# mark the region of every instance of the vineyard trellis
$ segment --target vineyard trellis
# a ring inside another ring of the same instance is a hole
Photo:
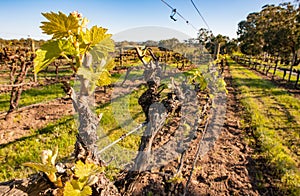
[[[122,140],[129,135],[145,127],[137,155],[131,170],[139,173],[129,172],[127,177],[132,179],[137,178],[145,171],[149,171],[162,164],[161,160],[173,161],[174,156],[180,155],[183,161],[190,142],[201,135],[197,126],[206,122],[205,129],[209,129],[207,116],[211,105],[209,93],[216,93],[218,88],[224,89],[224,85],[221,81],[222,77],[211,65],[204,72],[206,76],[202,75],[192,62],[194,56],[203,53],[195,53],[194,49],[187,52],[186,56],[193,57],[189,60],[177,52],[170,50],[161,58],[148,47],[141,49],[135,46],[134,50],[139,60],[143,65],[143,76],[146,86],[146,90],[139,98],[138,103],[140,104],[147,121],[99,151],[97,130],[102,116],[96,115],[90,107],[93,103],[91,98],[96,86],[107,85],[110,81],[110,71],[114,66],[109,55],[113,50],[113,44],[109,34],[106,34],[106,29],[95,26],[90,29],[82,30],[86,23],[86,19],[76,12],[72,13],[68,16],[60,13],[42,13],[50,22],[43,22],[42,28],[44,32],[53,36],[51,40],[47,41],[35,52],[34,69],[35,74],[47,68],[57,58],[64,57],[70,62],[77,74],[74,86],[67,89],[70,93],[74,108],[78,114],[79,123],[77,139],[75,145],[74,154],[76,161],[76,167],[80,167],[81,162],[92,169],[92,165],[105,166],[99,155],[108,148]],[[57,155],[57,149],[53,154],[43,155],[48,157],[51,167],[47,169],[36,163],[27,163],[26,166],[31,166],[44,172],[50,181],[60,190],[63,183],[61,177],[62,173],[71,168],[61,163],[59,167],[63,172],[54,173],[55,159]],[[107,193],[112,189],[117,196],[117,188],[102,174],[93,174],[85,177],[93,179],[91,183],[84,185],[80,191],[89,191],[91,186],[94,193]],[[164,146],[156,150],[161,143],[157,141],[161,133],[171,128],[171,123],[176,124],[174,134]],[[61,24],[55,24],[64,26],[67,20],[74,26],[67,26],[72,29],[66,33],[59,25],[54,31],[52,24],[54,19],[61,20]],[[70,185],[70,181],[74,183],[77,179],[67,175],[65,182],[68,191],[77,191],[78,187]],[[167,72],[168,57],[173,58],[177,64],[175,72]],[[167,176],[174,179],[181,171],[183,162],[178,165],[178,171]],[[181,73],[183,67],[190,71],[187,75]],[[96,188],[106,184],[107,188],[100,190]],[[196,65],[205,59],[198,57]],[[164,84],[168,79],[172,80],[169,85]],[[199,142],[206,137],[206,130]],[[209,147],[205,146],[203,153],[207,152]],[[177,66],[179,61],[183,63],[182,67]],[[209,136],[217,137],[216,132]],[[205,142],[214,142],[214,138]],[[125,186],[130,187],[134,185],[130,183]],[[210,59],[205,53],[204,58]],[[206,84],[207,78],[211,84]],[[76,60],[74,65],[72,56]],[[211,87],[209,92],[206,87]],[[190,68],[186,62],[190,62]],[[199,153],[195,155],[198,159]],[[182,78],[177,75],[182,74]],[[215,75],[210,76],[211,72]]]
[[[10,117],[10,114],[17,109],[23,89],[25,80],[29,69],[33,67],[33,60],[35,57],[35,52],[34,43],[32,40],[32,45],[31,49],[27,48],[18,48],[14,51],[10,51],[7,47],[3,48],[4,54],[2,57],[2,61],[4,61],[4,64],[9,67],[10,71],[10,82],[11,86],[10,105],[9,109],[6,115],[6,117],[7,121]]]
[[[257,71],[261,71],[264,74],[268,76],[269,72],[273,69],[273,73],[271,73],[272,77],[272,80],[274,80],[276,75],[276,71],[284,72],[283,73],[282,78],[280,79],[289,81],[288,77],[287,79],[286,77],[288,72],[290,72],[290,69],[285,66],[278,67],[278,60],[275,61],[275,65],[271,63],[264,63],[256,62],[255,59],[251,60],[248,58],[236,56],[232,58],[235,59],[238,63],[242,63],[244,65],[248,66],[253,69]],[[296,77],[295,81],[294,82],[294,88],[298,88],[300,75],[300,69],[293,69],[291,73],[291,75]]]

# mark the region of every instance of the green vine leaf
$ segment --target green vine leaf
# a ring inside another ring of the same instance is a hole
[[[80,179],[88,179],[85,177],[88,177],[94,174],[99,172],[103,172],[104,169],[95,165],[96,164],[88,163],[85,164],[81,161],[77,161],[75,167],[75,176],[79,178]]]
[[[92,185],[98,181],[98,177],[93,174],[95,174],[99,172],[103,172],[104,170],[103,168],[99,167],[96,165],[91,163],[87,163],[85,164],[81,161],[77,161],[75,165],[75,176],[76,178],[71,180],[71,181],[66,182],[64,190],[64,195],[68,196],[70,195],[85,196],[90,195],[92,194],[92,190],[90,186],[91,185]]]
[[[57,178],[55,172],[56,174],[56,170],[55,166],[51,165],[47,165],[40,163],[27,162],[22,164],[25,166],[27,166],[33,168],[37,170],[45,173],[48,177],[51,182],[55,183],[57,182]]]
[[[95,26],[94,26],[89,30],[90,29],[86,29],[86,32],[82,34],[84,35],[82,37],[85,44],[87,44],[91,46],[93,46],[97,45],[101,41],[108,37],[110,37],[110,34],[106,34],[107,30],[107,29],[101,27]]]
[[[69,39],[62,39],[58,40],[58,47],[61,55],[66,55],[75,56],[77,54],[76,50],[73,45]]]
[[[70,41],[66,39],[62,39],[64,40],[52,40],[48,41],[42,45],[42,47],[36,51],[36,56],[34,60],[34,73],[37,73],[44,69],[51,63],[56,59],[61,56],[74,55],[76,54],[76,52]]]
[[[53,62],[56,58],[55,56],[50,56],[48,55],[47,57],[47,51],[39,49],[36,52],[36,56],[34,60],[34,73],[36,74],[47,67],[49,64]]]
[[[67,196],[71,196],[69,195],[76,196],[87,196],[92,195],[92,191],[91,187],[87,186],[84,186],[82,189],[78,181],[74,180],[71,180],[71,182],[66,182],[64,189],[64,195]]]
[[[111,59],[104,62],[107,62],[102,66],[99,67],[97,71],[98,75],[97,81],[96,84],[98,86],[106,86],[111,84],[112,82],[111,78],[111,74],[108,72],[111,70],[115,67],[115,64],[113,60]]]
[[[54,173],[56,172],[56,168],[54,166],[50,165],[45,165],[41,163],[27,162],[22,164],[25,166],[27,166],[35,169],[39,171],[41,171],[45,173]]]
[[[57,58],[59,57],[61,52],[59,49],[59,40],[50,40],[42,45],[42,47],[36,51],[36,57],[34,60],[34,72],[37,73],[42,70],[44,69]]]
[[[105,67],[105,69],[109,71],[114,70],[112,69],[116,66],[115,65],[114,59],[108,59],[107,62],[104,67]]]
[[[104,58],[108,56],[109,54],[109,52],[114,52],[114,43],[112,39],[110,34],[106,34],[103,39],[96,44],[89,52],[92,54],[93,58],[93,60],[98,61],[99,61]]]
[[[200,90],[204,90],[207,86],[207,83],[204,77],[200,71],[197,70],[193,72],[192,75],[189,79],[189,83],[191,84],[195,83],[199,85],[200,89]]]
[[[97,86],[106,86],[111,84],[112,82],[111,78],[111,74],[106,70],[105,70],[101,72],[98,77],[99,77],[99,78],[96,83]]]
[[[70,14],[69,16],[68,16],[61,12],[56,13],[52,12],[48,13],[42,13],[43,16],[49,20],[49,22],[42,22],[42,25],[39,27],[44,31],[42,32],[49,35],[53,35],[52,39],[66,38],[67,37],[71,34],[78,34],[78,32],[79,24],[77,18]]]

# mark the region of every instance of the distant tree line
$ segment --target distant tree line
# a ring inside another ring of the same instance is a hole
[[[5,47],[11,46],[12,47],[31,47],[32,45],[32,41],[34,41],[36,49],[37,48],[39,48],[44,42],[45,44],[45,40],[34,40],[31,38],[26,38],[28,39],[23,38],[19,39],[4,39],[0,38],[0,50],[4,48]]]
[[[300,5],[289,3],[282,3],[277,6],[275,5],[267,5],[263,6],[261,11],[259,12],[250,13],[245,20],[241,21],[238,25],[238,31],[237,31],[240,50],[243,54],[259,57],[263,56],[265,60],[272,59],[276,61],[276,67],[280,59],[281,63],[290,64],[290,69],[289,82],[290,80],[293,67],[299,64],[300,32]]]

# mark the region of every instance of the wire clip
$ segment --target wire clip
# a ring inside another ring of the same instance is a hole
[[[170,18],[175,21],[176,21],[178,20],[174,18],[174,16],[176,13],[176,9],[173,9],[171,13]]]

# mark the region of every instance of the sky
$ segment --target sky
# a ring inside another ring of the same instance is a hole
[[[95,25],[101,26],[108,29],[108,33],[115,35],[115,37],[128,37],[129,40],[139,39],[138,35],[142,34],[150,40],[159,39],[157,36],[170,33],[167,29],[174,31],[174,37],[184,34],[191,39],[197,37],[197,32],[194,28],[198,29],[203,28],[208,28],[193,6],[190,0],[164,0],[181,14],[189,23],[187,23],[176,13],[174,17],[177,21],[171,20],[170,15],[172,10],[160,0],[4,0],[0,0],[0,38],[9,39],[29,38],[49,40],[50,36],[44,35],[39,27],[42,21],[47,21],[40,13],[47,12],[56,12],[60,11],[66,14],[76,10],[86,17],[90,20],[89,27]],[[281,0],[193,0],[198,9],[214,35],[221,34],[233,38],[237,37],[236,32],[239,21],[245,20],[247,15],[252,12],[258,12],[265,4],[278,4],[287,1]],[[155,27],[156,31],[154,32],[149,31],[149,27]],[[142,31],[135,31],[138,29],[142,29]]]

